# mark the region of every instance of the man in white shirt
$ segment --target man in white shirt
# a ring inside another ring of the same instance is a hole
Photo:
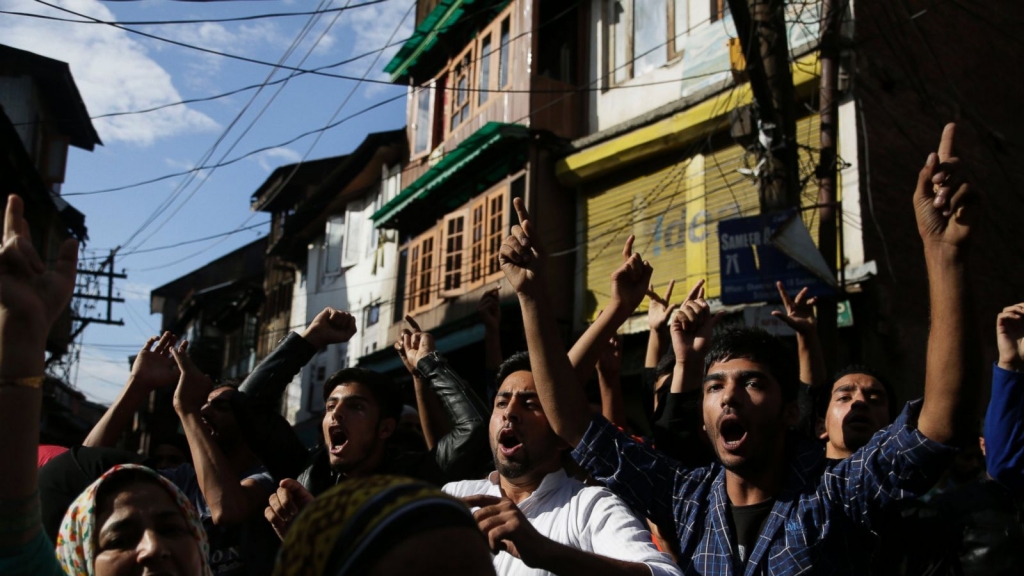
[[[527,353],[521,352],[507,359],[499,369],[497,380],[500,384],[491,416],[489,433],[496,469],[487,479],[448,483],[442,490],[461,499],[474,509],[474,516],[496,555],[493,563],[498,576],[541,575],[598,575],[676,576],[682,573],[668,556],[657,550],[647,529],[620,499],[605,488],[589,487],[567,475],[563,466],[569,446],[553,432],[537,397]]]

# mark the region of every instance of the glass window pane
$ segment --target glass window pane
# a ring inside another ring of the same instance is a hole
[[[613,77],[616,84],[629,78],[628,60],[629,56],[627,48],[628,48],[625,7],[623,1],[614,1],[610,8],[611,32],[610,34],[613,46],[611,64]]]
[[[326,236],[326,244],[324,270],[326,274],[331,274],[339,272],[341,267],[342,251],[342,242],[344,234],[344,216],[335,216],[330,218],[327,223]]]
[[[674,44],[676,53],[682,51],[683,49],[690,24],[689,19],[689,0],[674,0]]]
[[[633,10],[634,53],[635,57],[634,68],[634,77],[638,77],[664,64],[667,59],[667,9],[666,0],[634,0]]]
[[[489,75],[490,71],[491,47],[491,36],[489,35],[482,41],[481,50],[480,70],[479,81],[479,93],[478,103],[481,104],[487,101],[489,94],[487,91],[490,87]]]
[[[499,87],[505,87],[509,80],[510,22],[508,17],[501,23],[500,36],[499,63]]]
[[[416,123],[414,127],[414,153],[419,154],[427,151],[429,145],[430,127],[430,92],[428,88],[422,88],[415,93],[417,94]]]

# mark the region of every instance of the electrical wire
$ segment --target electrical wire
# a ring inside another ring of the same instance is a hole
[[[270,13],[220,18],[165,20],[109,21],[94,19],[83,20],[57,17],[34,13],[4,10],[0,10],[0,14],[4,14],[71,23],[90,24],[99,24],[119,26],[127,26],[131,25],[146,26],[215,23],[250,21],[263,19],[302,16],[317,15],[349,10],[381,3],[388,0],[368,0],[359,4],[345,7],[311,11]]]
[[[121,243],[121,248],[127,248],[132,241],[168,209],[195,179],[198,172],[191,172],[175,189],[125,241]],[[220,135],[201,157],[197,164],[204,164],[211,158],[216,150],[260,94],[278,70],[274,68],[264,79],[264,86],[259,88],[250,98]],[[279,59],[282,64],[290,57],[320,19],[320,15],[314,15],[309,18],[289,47]],[[243,135],[257,122],[270,104],[287,84],[287,82],[280,85],[275,93],[264,106],[253,120],[251,120]],[[206,177],[193,191],[188,198],[192,197],[209,177],[211,173],[207,173]],[[318,9],[330,4],[330,0],[321,0]],[[312,51],[316,45],[315,43],[307,53],[306,58]],[[323,33],[317,42],[324,38]],[[240,140],[236,138],[235,145]],[[340,16],[340,11],[335,17]]]
[[[244,138],[262,117],[288,84],[284,83],[279,86],[275,92],[266,102],[249,124],[222,155],[220,161],[224,160]],[[135,248],[139,247],[151,238],[165,226],[205,184],[214,173],[215,169],[206,172],[200,182],[162,222],[144,238],[138,242]],[[300,66],[304,63],[337,22],[342,13],[337,11],[332,20],[324,29],[300,61]],[[256,215],[254,213],[241,225],[243,226]],[[348,0],[347,7],[353,0]]]
[[[182,241],[172,244],[161,246],[129,251],[119,252],[119,256],[123,257],[133,254],[147,253],[175,248],[187,245],[217,238],[255,229],[266,225],[271,222],[266,221],[247,226],[243,228],[238,228],[224,232],[203,237]],[[109,258],[108,254],[99,256],[90,256],[78,259],[81,261],[86,260],[97,260]],[[103,252],[111,250],[112,249],[96,249]]]
[[[292,170],[281,185],[282,190],[286,187],[312,152],[324,132],[322,131],[317,133],[315,138],[300,160],[294,164]],[[351,88],[334,113],[328,121],[328,126],[332,125],[338,116],[348,103],[355,91],[359,88],[360,84],[356,83]],[[414,0],[398,22],[398,24],[387,41],[391,42],[401,29],[406,20],[416,7],[416,1]],[[222,239],[202,249],[174,261],[175,264],[197,256],[212,249],[222,242],[227,239],[226,234]],[[370,65],[362,77],[367,78],[377,65],[377,61],[380,59],[381,53],[379,52]],[[240,229],[253,218],[257,215],[254,211],[238,228]],[[164,223],[165,223],[175,214],[171,214]],[[143,268],[140,272],[146,272]]]

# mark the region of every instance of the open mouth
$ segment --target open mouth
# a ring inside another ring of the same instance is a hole
[[[747,434],[745,427],[738,417],[731,415],[723,418],[719,426],[719,434],[724,444],[727,449],[735,449],[740,447],[746,438]]]
[[[348,439],[347,435],[343,429],[339,426],[331,426],[328,430],[329,450],[330,454],[335,455],[339,454],[347,443]]]
[[[514,454],[521,450],[522,444],[515,432],[510,428],[503,428],[499,434],[498,439],[498,448],[501,453],[506,456],[509,456]]]
[[[874,423],[868,415],[864,414],[855,414],[851,413],[844,419],[844,425],[848,426],[865,427],[873,427]]]

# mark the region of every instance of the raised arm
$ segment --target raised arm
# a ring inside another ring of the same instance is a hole
[[[664,296],[657,294],[653,285],[649,285],[648,294],[649,299],[648,316],[649,335],[644,367],[649,368],[656,368],[665,351],[669,349],[668,325],[679,305],[671,305],[670,301],[675,284],[674,278],[669,283]]]
[[[291,332],[283,339],[271,354],[267,356],[243,382],[238,390],[245,394],[252,407],[259,409],[263,408],[278,409],[285,390],[294,377],[309,361],[317,352],[332,344],[348,342],[357,331],[356,320],[351,313],[328,307],[319,313],[301,334]]]
[[[489,371],[496,372],[503,361],[500,334],[501,315],[499,295],[500,285],[484,293],[478,305],[477,309],[485,329],[484,343],[485,347],[484,368]]]
[[[795,331],[797,340],[800,376],[801,382],[813,388],[824,385],[828,377],[823,354],[817,332],[817,325],[814,309],[817,298],[807,298],[808,287],[803,288],[794,298],[790,298],[782,282],[777,282],[776,286],[786,311],[773,311],[772,315],[786,324]]]
[[[986,413],[984,431],[986,464],[989,475],[1018,493],[1024,489],[1024,303],[1006,307],[997,317],[997,341],[999,353],[998,363],[993,369],[991,397]]]
[[[168,331],[160,337],[151,337],[136,356],[127,383],[117,398],[96,424],[83,442],[83,446],[92,447],[113,447],[132,421],[135,415],[149,397],[152,391],[176,384],[179,376],[178,366],[170,354],[170,349],[176,345],[176,337]]]
[[[704,357],[709,349],[714,328],[725,314],[721,313],[711,314],[709,305],[704,298],[704,288],[705,280],[701,279],[696,283],[670,324],[670,331],[676,363],[673,372],[671,393],[677,394],[701,389],[704,375]]]
[[[519,297],[533,374],[539,396],[549,422],[556,433],[572,445],[576,445],[582,437],[591,419],[584,390],[580,384],[562,344],[542,272],[541,245],[522,200],[515,198],[514,203],[521,225],[516,225],[501,247],[499,259],[504,273]],[[606,339],[633,312],[646,291],[652,271],[650,265],[642,261],[639,255],[633,253],[613,276],[612,301],[594,324],[600,326]],[[636,297],[638,285],[640,297]]]
[[[445,409],[426,378],[416,367],[416,361],[435,350],[434,341],[431,335],[423,332],[413,318],[407,315],[405,319],[410,328],[403,329],[402,334],[395,344],[396,351],[413,380],[418,413],[425,442],[429,451],[433,450],[438,440],[449,432],[449,426],[445,416]]]
[[[975,363],[978,357],[970,343],[975,341],[972,321],[972,305],[968,283],[968,245],[977,210],[975,193],[965,179],[961,161],[952,155],[955,125],[948,123],[943,132],[938,154],[932,153],[920,173],[913,200],[919,232],[923,241],[930,290],[931,320],[927,351],[924,401],[918,422],[919,431],[929,439],[944,443],[964,438],[973,431],[970,422],[976,408],[977,386],[968,383],[979,374]]]
[[[626,411],[621,386],[621,350],[622,346],[621,337],[615,334],[604,348],[597,366],[598,381],[601,399],[602,415],[613,424],[622,427],[626,427]]]
[[[192,454],[200,489],[210,509],[213,522],[218,525],[233,525],[258,516],[265,508],[267,495],[261,492],[259,487],[251,484],[243,485],[239,480],[239,472],[234,469],[227,456],[212,438],[202,417],[201,410],[213,388],[212,381],[195,366],[187,355],[188,342],[184,341],[176,348],[172,348],[171,353],[178,365],[181,375],[173,399],[173,405],[181,421]]]
[[[575,371],[577,381],[584,384],[590,379],[598,359],[611,338],[642,301],[648,290],[648,284],[639,285],[634,277],[634,268],[644,263],[631,251],[635,237],[631,234],[625,242],[622,252],[622,266],[612,273],[611,299],[607,308],[600,313],[595,321],[574,344],[568,352],[568,357]]]
[[[48,271],[32,245],[21,197],[8,195],[0,257],[0,421],[4,431],[0,435],[0,538],[0,551],[27,544],[40,533],[41,523],[37,484],[37,460],[46,338],[54,322],[67,305],[75,284],[77,261],[77,242],[69,239],[61,245],[53,269]]]

